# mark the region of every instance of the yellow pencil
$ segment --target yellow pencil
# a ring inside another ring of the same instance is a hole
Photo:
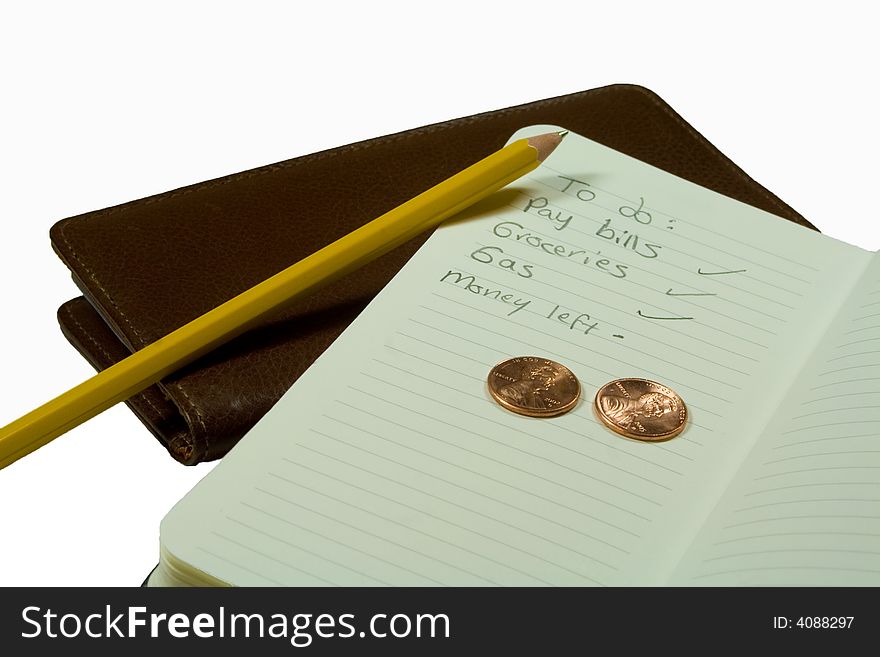
[[[473,204],[537,167],[558,145],[566,133],[559,132],[518,140],[226,302],[138,351],[8,425],[0,429],[0,468],[5,467],[74,427],[151,385],[223,343],[239,335],[294,300],[360,267]]]

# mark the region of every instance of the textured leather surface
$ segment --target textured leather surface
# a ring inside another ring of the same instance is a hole
[[[51,228],[51,242],[85,295],[59,308],[59,320],[66,337],[99,370],[167,333],[497,149],[520,127],[539,123],[560,125],[704,186],[811,228],[810,223],[739,169],[652,92],[633,85],[615,85],[442,123],[294,159],[63,220]],[[128,401],[131,408],[177,460],[187,464],[221,457],[275,402],[410,257],[427,237],[423,235],[297,304],[273,320],[226,345]]]

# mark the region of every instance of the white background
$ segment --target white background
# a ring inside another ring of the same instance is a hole
[[[723,152],[827,234],[871,250],[880,248],[876,187],[878,136],[877,71],[880,52],[869,2],[651,3],[615,2],[445,2],[431,3],[292,3],[150,2],[131,9],[121,3],[20,3],[21,9],[0,8],[0,314],[0,426],[92,375],[92,370],[58,332],[55,308],[78,293],[48,242],[48,229],[58,219],[279,160],[425,124],[617,82],[639,83],[657,92]],[[158,524],[165,511],[213,466],[186,468],[175,463],[122,404],[0,472],[0,585],[138,585],[158,559]]]

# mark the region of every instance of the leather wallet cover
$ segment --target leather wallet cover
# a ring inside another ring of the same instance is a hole
[[[562,126],[696,183],[811,228],[805,219],[737,167],[650,90],[630,85],[614,85],[432,125],[262,167],[59,221],[51,230],[52,246],[69,268],[83,295],[59,308],[59,320],[65,336],[99,371],[503,146],[515,130],[534,123]],[[273,319],[130,399],[128,405],[176,459],[187,465],[222,457],[282,395],[421,245],[425,234],[294,305]]]

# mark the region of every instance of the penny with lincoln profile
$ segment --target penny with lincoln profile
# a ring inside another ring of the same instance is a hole
[[[606,426],[620,435],[642,441],[662,441],[675,437],[684,429],[687,422],[688,412],[685,403],[675,391],[657,382],[639,378],[627,378],[611,381],[600,388],[595,396],[594,407],[599,418]]]
[[[532,417],[551,417],[563,414],[574,408],[580,396],[580,385],[578,380],[568,368],[557,362],[545,358],[532,356],[522,356],[505,360],[491,369],[488,376],[488,388],[493,399],[504,408],[515,413]]]

